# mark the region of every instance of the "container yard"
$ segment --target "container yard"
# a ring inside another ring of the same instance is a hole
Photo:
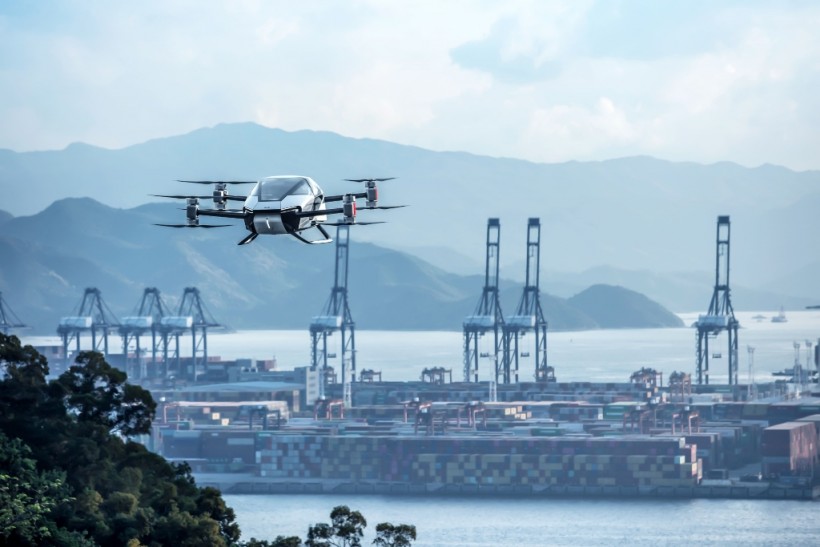
[[[316,400],[314,409],[292,411],[294,396],[288,389],[281,393],[289,401],[164,401],[152,441],[156,449],[172,460],[189,462],[200,481],[231,493],[334,492],[412,494],[728,497],[814,499],[820,494],[816,478],[818,467],[817,432],[820,422],[820,398],[765,402],[757,401],[669,402],[669,389],[654,385],[615,384],[553,385],[524,384],[504,386],[498,398],[522,395],[540,400],[554,394],[562,400],[472,401],[461,384],[423,385],[373,382],[354,392],[352,408],[333,398]],[[178,397],[208,398],[204,387],[194,392],[174,392]],[[576,401],[566,400],[565,393],[574,393]]]

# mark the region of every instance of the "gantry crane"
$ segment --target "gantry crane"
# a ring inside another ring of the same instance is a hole
[[[338,330],[341,334],[341,375],[345,404],[351,406],[349,383],[356,382],[356,363],[355,326],[348,303],[349,241],[349,226],[343,224],[337,226],[336,241],[334,284],[322,315],[313,317],[310,324],[311,344],[311,367],[319,373],[320,396],[324,396],[327,379],[333,377],[333,370],[328,364],[328,360],[331,355],[328,351],[328,337]],[[348,379],[348,363],[350,375]]]
[[[207,309],[201,297],[200,291],[195,287],[185,287],[179,308],[178,315],[174,317],[164,317],[161,321],[164,338],[163,344],[167,349],[168,343],[167,336],[177,334],[177,356],[178,354],[178,338],[180,327],[184,326],[190,328],[192,340],[192,358],[190,370],[178,372],[196,382],[200,370],[204,370],[207,366],[208,358],[207,331],[211,328],[218,328],[223,326],[216,322],[212,315]]]
[[[709,384],[710,362],[710,347],[709,340],[726,330],[728,337],[728,384],[733,385],[738,385],[738,335],[739,323],[735,317],[730,296],[729,276],[730,272],[730,216],[719,216],[717,220],[716,241],[716,258],[715,285],[707,314],[700,315],[696,323],[697,333],[697,367],[696,372],[698,385]],[[712,357],[717,358],[721,357],[721,352],[715,352]]]
[[[13,329],[20,329],[28,327],[17,317],[3,297],[2,292],[0,292],[0,332],[7,334]]]
[[[503,353],[503,334],[504,320],[499,298],[499,262],[500,240],[500,223],[498,218],[489,218],[487,226],[486,257],[485,264],[485,282],[481,297],[474,314],[466,317],[463,323],[464,345],[464,382],[478,381],[479,357],[491,357],[494,362],[494,381],[498,382],[502,374],[500,357]],[[479,353],[479,338],[492,331],[493,335],[493,352],[483,354]]]
[[[76,353],[80,351],[80,345],[81,334],[90,331],[92,340],[91,350],[100,352],[107,356],[109,352],[108,336],[110,331],[117,329],[120,325],[114,314],[103,301],[100,290],[96,288],[86,288],[81,302],[73,316],[67,316],[60,319],[57,331],[63,342],[64,367],[69,368],[69,345],[74,341]]]
[[[541,306],[539,281],[540,277],[540,220],[536,218],[528,218],[526,277],[522,296],[515,314],[506,318],[503,329],[504,339],[502,378],[503,383],[519,382],[519,357],[529,357],[529,352],[521,352],[521,338],[528,332],[534,333],[534,352],[535,370],[534,377],[537,382],[555,381],[554,369],[547,364],[547,331],[548,325]]]
[[[159,374],[156,370],[148,371],[141,346],[141,336],[149,332],[151,336],[151,362],[153,367],[157,367],[159,354],[165,354],[168,338],[162,334],[161,325],[162,319],[168,315],[168,309],[162,300],[160,292],[157,288],[150,287],[145,289],[141,300],[133,316],[122,317],[119,332],[123,340],[123,349],[126,371],[131,377],[145,378]],[[133,341],[135,345],[134,359],[131,358],[129,348]]]

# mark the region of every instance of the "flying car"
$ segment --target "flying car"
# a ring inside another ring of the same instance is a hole
[[[253,241],[260,235],[290,235],[305,243],[312,244],[328,243],[332,241],[324,226],[377,224],[382,222],[357,222],[357,199],[365,199],[364,209],[391,209],[404,206],[378,206],[378,192],[377,183],[392,180],[393,177],[381,178],[344,179],[348,181],[364,184],[364,192],[333,195],[326,195],[318,184],[310,177],[294,175],[266,177],[258,181],[240,181],[178,180],[178,182],[215,186],[212,195],[154,195],[160,197],[186,200],[186,224],[156,224],[160,226],[178,228],[214,228],[231,226],[231,224],[200,224],[200,217],[215,217],[242,220],[249,234],[237,244],[244,245]],[[247,196],[231,195],[228,190],[229,185],[256,184]],[[200,208],[200,199],[213,200],[214,208]],[[320,233],[321,238],[309,239],[304,232],[314,229]],[[228,209],[227,204],[233,201],[243,201],[242,209]],[[334,215],[342,215],[337,221],[329,222],[328,218]],[[326,204],[339,202],[341,207],[328,208]]]

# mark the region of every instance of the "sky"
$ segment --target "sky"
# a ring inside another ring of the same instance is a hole
[[[237,0],[229,2],[186,0],[115,2],[99,0],[18,1],[0,2],[0,147],[17,151],[56,150],[78,141],[114,149],[222,123],[250,121],[285,130],[325,130],[356,138],[375,138],[437,150],[455,150],[541,162],[586,161],[638,155],[704,163],[731,161],[750,166],[772,163],[798,170],[820,169],[820,2],[812,0],[565,0],[412,0]]]

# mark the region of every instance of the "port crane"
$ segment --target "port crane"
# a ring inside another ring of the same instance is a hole
[[[167,338],[161,335],[161,323],[163,318],[169,315],[167,307],[163,301],[159,289],[151,286],[144,289],[143,295],[134,315],[122,317],[119,328],[119,332],[123,342],[123,351],[125,362],[125,368],[131,377],[146,378],[149,374],[143,355],[141,344],[142,335],[150,333],[151,337],[151,363],[154,368],[158,362],[158,356],[163,350],[163,345],[167,342]],[[135,347],[135,351],[133,360],[129,351],[132,341]]]
[[[500,222],[498,218],[488,218],[487,229],[485,271],[485,282],[481,297],[473,315],[467,316],[463,323],[464,349],[464,382],[478,382],[479,357],[491,358],[494,362],[493,381],[498,382],[503,375],[501,366],[503,361],[498,359],[504,352],[503,329],[505,324],[499,297],[499,261],[500,239]],[[480,354],[478,339],[489,332],[493,332],[493,353]]]
[[[521,339],[527,332],[532,332],[534,340],[535,382],[555,382],[554,368],[547,364],[547,334],[548,324],[540,303],[540,218],[529,218],[527,228],[526,278],[522,296],[514,315],[507,316],[503,327],[504,345],[502,372],[502,383],[517,383],[519,379],[519,357],[530,357],[529,351],[521,351]]]
[[[700,315],[696,323],[697,333],[697,384],[709,384],[709,372],[710,358],[709,340],[716,337],[723,331],[727,332],[728,342],[728,384],[733,385],[738,385],[738,336],[739,322],[735,317],[730,296],[729,274],[730,270],[730,216],[719,216],[717,220],[716,241],[716,256],[715,283],[713,293],[708,310],[705,315]],[[721,353],[713,353],[712,358],[719,358]]]
[[[102,299],[101,291],[93,286],[85,289],[83,297],[81,302],[73,315],[62,317],[59,322],[57,332],[62,340],[64,361],[63,365],[66,370],[69,366],[69,347],[73,342],[75,346],[75,353],[79,353],[81,344],[81,335],[90,331],[92,341],[91,350],[100,352],[106,357],[109,353],[109,345],[108,338],[110,332],[115,331],[120,327],[120,322]]]
[[[348,302],[349,244],[349,225],[337,225],[334,282],[330,296],[321,315],[313,317],[310,324],[311,346],[311,367],[319,373],[319,393],[324,396],[326,384],[334,377],[332,369],[328,364],[328,360],[333,354],[328,353],[328,337],[338,330],[341,334],[341,377],[346,405],[351,406],[351,398],[349,382],[356,382],[356,360],[355,325]]]
[[[2,292],[0,292],[0,332],[7,334],[13,329],[17,329],[28,328],[16,315],[7,304],[3,297]]]

